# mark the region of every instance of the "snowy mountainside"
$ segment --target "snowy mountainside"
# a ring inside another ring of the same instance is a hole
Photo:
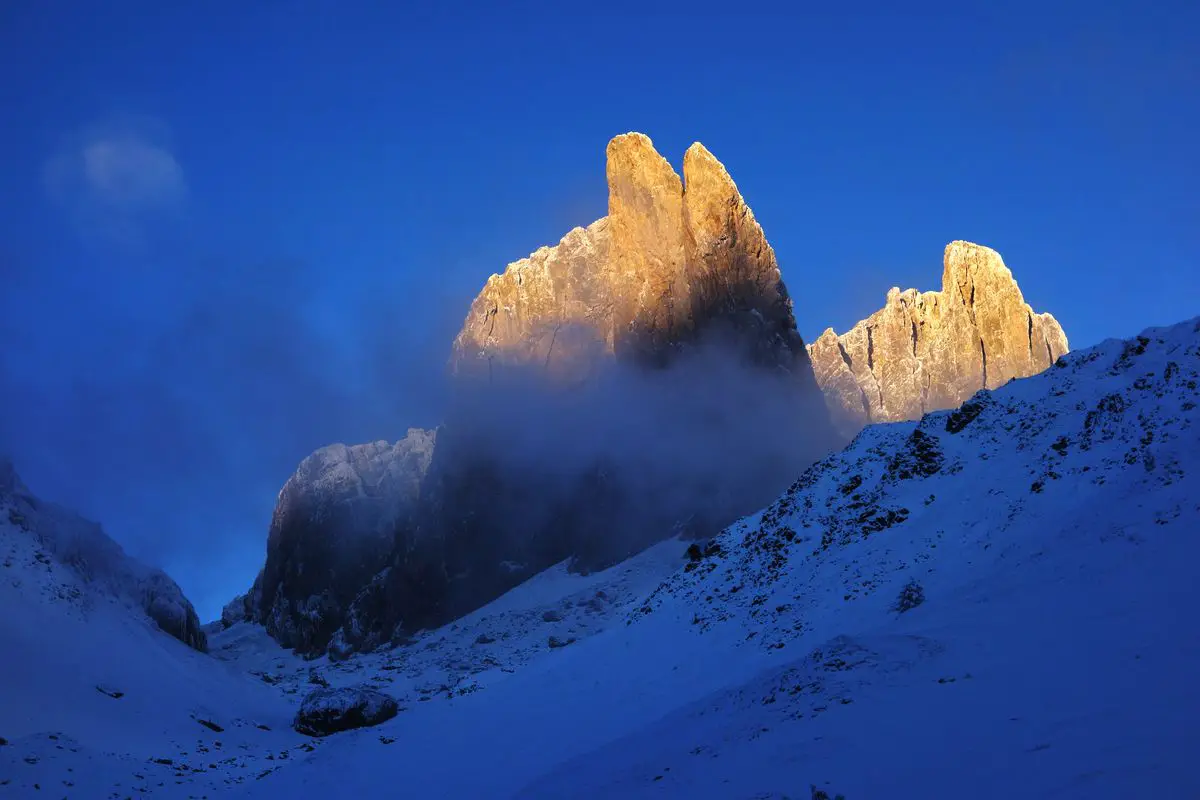
[[[276,754],[308,743],[289,729],[294,708],[256,681],[162,634],[119,603],[99,603],[85,609],[69,600],[79,589],[66,574],[54,575],[23,569],[20,583],[11,578],[12,567],[0,582],[0,640],[4,647],[4,665],[0,673],[0,738],[0,797],[40,797],[48,790],[56,797],[92,798],[142,796],[170,787],[176,797],[200,797],[271,768]]]
[[[205,637],[195,611],[178,586],[169,576],[132,558],[96,524],[63,507],[38,499],[24,485],[10,462],[0,457],[0,546],[6,569],[32,558],[49,577],[34,582],[42,589],[85,610],[101,602],[117,602],[146,615],[162,630],[190,646],[202,651],[206,648]]]
[[[0,653],[0,796],[127,797],[170,785],[180,797],[205,795],[257,773],[255,762],[290,746],[309,745],[290,729],[292,707],[253,679],[223,665],[161,629],[203,645],[191,606],[169,576],[132,560],[94,524],[29,494],[10,467],[0,478]]]
[[[592,797],[809,798],[812,785],[853,800],[878,797],[1085,798],[1200,795],[1191,755],[1200,745],[1200,688],[1190,677],[1200,665],[1200,641],[1189,612],[1200,600],[1192,569],[1200,550],[1200,390],[1200,320],[1068,355],[1047,372],[977,396],[958,410],[866,429],[846,450],[814,466],[775,504],[729,528],[632,608],[621,624],[532,662],[506,679],[441,709],[418,703],[381,728],[392,749],[369,746],[367,737],[344,737],[239,793],[239,797],[369,795],[398,784],[419,797]]]
[[[825,624],[812,610],[840,605],[839,621],[864,603],[872,611],[893,600],[905,581],[916,578],[938,584],[982,567],[1020,565],[1053,545],[1071,547],[1094,537],[1137,540],[1142,521],[1161,527],[1180,520],[1183,528],[1199,509],[1182,489],[1198,480],[1186,470],[1199,455],[1200,322],[1194,321],[1064,356],[1042,376],[1013,382],[995,392],[981,391],[959,409],[928,414],[919,421],[868,427],[846,449],[812,466],[775,504],[739,522],[702,548],[692,563],[657,589],[633,616],[650,613],[669,596],[691,608],[700,629],[726,621],[742,626],[761,647],[773,648]]]
[[[71,599],[83,594],[73,573],[49,559],[49,572],[32,550],[12,559],[12,581],[1,585],[0,640],[24,655],[2,671],[5,703],[0,712],[0,797],[38,797],[47,788],[80,798],[136,796],[178,798],[223,796],[241,783],[259,781],[326,746],[331,740],[310,738],[291,730],[294,715],[306,694],[317,687],[366,684],[396,697],[407,718],[418,707],[436,715],[454,712],[458,705],[503,682],[541,657],[554,657],[619,621],[659,582],[682,565],[684,543],[672,539],[612,568],[585,576],[570,573],[565,562],[541,573],[453,625],[419,633],[403,645],[338,661],[323,657],[309,661],[281,647],[257,624],[212,625],[208,654],[199,654],[160,634],[120,603],[93,604],[85,609]],[[388,726],[339,734],[336,738],[379,749],[390,741]]]

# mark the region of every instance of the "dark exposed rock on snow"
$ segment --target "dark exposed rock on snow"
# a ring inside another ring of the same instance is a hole
[[[247,599],[229,604],[221,618],[236,621],[241,608],[263,625],[282,644],[308,654],[321,653],[348,617],[348,612],[391,556],[397,528],[410,512],[433,453],[435,432],[411,428],[405,438],[394,444],[379,442],[348,447],[340,444],[325,447],[305,459],[281,491],[268,536],[266,565]]]
[[[222,629],[227,629],[237,623],[253,620],[255,616],[255,608],[252,602],[252,591],[245,594],[239,595],[223,607],[219,622]],[[260,586],[262,573],[256,579],[256,587]]]
[[[11,462],[0,457],[0,522],[5,522],[21,533],[33,537],[47,558],[52,558],[76,574],[85,585],[140,610],[162,630],[187,645],[202,652],[206,650],[207,641],[196,612],[179,587],[169,576],[132,558],[95,523],[62,506],[42,501],[31,493],[18,476]]]
[[[396,716],[399,710],[396,700],[390,696],[364,685],[338,688],[318,688],[307,695],[302,703],[294,721],[295,730],[309,736],[320,737],[352,729],[378,725]]]

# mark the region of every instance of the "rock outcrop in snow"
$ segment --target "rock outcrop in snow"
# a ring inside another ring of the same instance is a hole
[[[955,407],[981,388],[994,389],[1013,379],[1040,373],[1069,349],[1062,327],[1049,313],[1036,313],[1025,301],[1015,280],[996,250],[958,240],[945,247],[942,291],[920,292],[914,289],[889,291],[885,306],[840,336],[828,328],[809,348],[817,379],[823,389],[835,424],[848,436],[872,422],[912,420],[927,412]]]
[[[297,713],[293,726],[299,732],[310,736],[319,737],[357,728],[376,726],[396,716],[398,712],[398,704],[394,698],[368,686],[367,685],[334,688],[326,687],[315,689],[306,696]]]
[[[413,507],[433,455],[436,432],[410,428],[405,438],[395,443],[379,442],[353,446],[338,444],[325,447],[306,458],[281,490],[268,535],[266,565],[248,596],[234,600],[222,613],[223,622],[231,624],[239,619],[239,611],[260,622],[281,643],[307,653],[322,652],[347,618],[347,613],[363,589],[389,561],[396,543],[396,532]]]
[[[20,479],[11,462],[0,457],[0,534],[33,544],[35,556],[48,570],[51,559],[75,576],[70,585],[57,584],[54,592],[66,601],[77,603],[85,610],[93,603],[115,600],[148,617],[159,629],[202,653],[206,648],[206,638],[194,608],[169,576],[132,558],[96,524],[61,506],[41,500],[32,494]],[[7,557],[4,566],[11,567],[13,562]]]

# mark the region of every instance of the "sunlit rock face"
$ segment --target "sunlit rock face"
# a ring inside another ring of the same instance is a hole
[[[709,336],[736,341],[754,363],[772,365],[793,373],[797,384],[807,390],[813,387],[812,369],[792,314],[792,306],[772,249],[725,167],[698,142],[685,152],[682,180],[643,134],[631,133],[615,137],[606,148],[610,214],[584,228],[574,228],[554,247],[543,247],[486,281],[453,345],[452,366],[457,374],[492,374],[502,364],[536,365],[552,376],[586,377],[599,358],[615,356],[658,366]]]
[[[889,290],[884,307],[842,335],[828,329],[808,347],[817,379],[825,395],[834,422],[845,436],[873,422],[917,419],[926,412],[956,407],[981,388],[997,388],[1010,380],[1042,372],[1069,350],[1066,335],[1051,313],[1037,313],[1026,303],[1010,270],[996,251],[965,241],[954,241],[945,248],[942,291]]]
[[[503,274],[492,275],[473,302],[462,330],[454,340],[452,366],[456,374],[490,377],[496,368],[508,364],[540,364],[545,371],[555,376],[586,375],[587,369],[600,355],[612,353],[611,323],[612,319],[611,294],[599,267],[607,262],[611,239],[609,219],[605,217],[584,228],[573,228],[556,246],[540,248],[528,257],[509,265]]]

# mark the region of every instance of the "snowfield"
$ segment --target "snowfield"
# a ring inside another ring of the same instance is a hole
[[[556,566],[458,622],[392,648],[338,662],[301,660],[246,623],[210,633],[210,655],[194,652],[114,605],[84,612],[54,592],[8,588],[41,575],[43,564],[23,550],[0,575],[5,663],[0,725],[0,796],[317,798],[404,796],[426,798],[811,798],[813,786],[848,800],[883,798],[1199,798],[1200,637],[1194,617],[1200,594],[1200,319],[1067,355],[1043,374],[978,395],[958,410],[865,429],[849,447],[813,466],[773,504],[706,543],[667,542],[603,573],[579,577]],[[398,699],[400,712],[383,725],[310,740],[287,727],[306,691],[363,682]],[[0,519],[6,549],[21,537]],[[117,700],[95,686],[124,691]]]

